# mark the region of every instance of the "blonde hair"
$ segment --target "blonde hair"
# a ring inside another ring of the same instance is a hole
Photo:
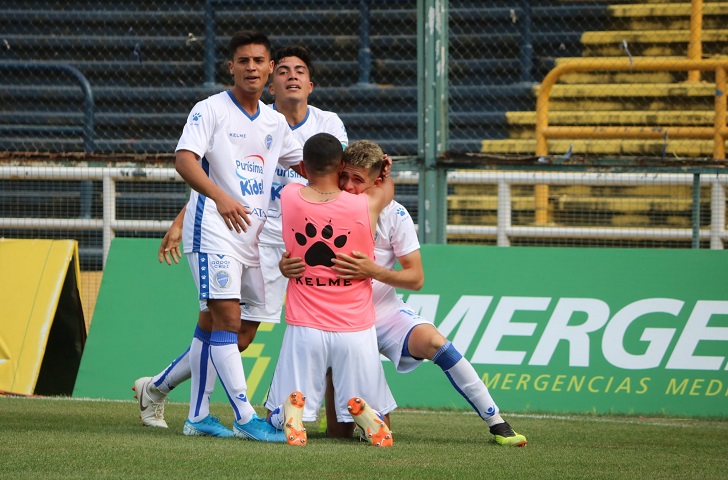
[[[382,149],[375,142],[368,140],[358,140],[347,146],[343,153],[342,161],[350,165],[358,167],[363,167],[368,169],[377,171],[381,170],[384,153]]]

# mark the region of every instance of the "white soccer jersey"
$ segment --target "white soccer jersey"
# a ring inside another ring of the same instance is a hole
[[[397,257],[403,256],[418,250],[420,246],[412,218],[404,206],[393,200],[381,213],[377,221],[377,227],[375,235],[375,263],[389,269],[393,268],[397,261]],[[373,299],[377,318],[383,317],[393,308],[399,309],[399,301],[395,288],[375,280],[373,284]]]
[[[213,182],[251,211],[249,215],[252,225],[243,233],[229,230],[212,200],[193,190],[186,208],[183,231],[184,253],[199,252],[229,255],[248,266],[259,266],[258,237],[265,221],[276,165],[280,163],[285,169],[302,161],[302,146],[294,137],[283,115],[269,108],[260,101],[256,115],[249,116],[228,90],[212,96],[196,104],[189,116],[176,150],[189,150],[200,156],[202,168]]]
[[[287,183],[296,183],[307,184],[307,180],[292,170],[283,168],[279,164],[276,169],[276,174],[273,180],[268,211],[268,218],[260,236],[260,245],[280,247],[284,246],[281,234],[280,192]],[[303,145],[309,138],[318,133],[328,133],[339,139],[344,149],[348,144],[348,139],[345,127],[337,114],[308,105],[307,115],[299,124],[290,127],[295,138]],[[271,108],[275,109],[275,104],[271,104]]]

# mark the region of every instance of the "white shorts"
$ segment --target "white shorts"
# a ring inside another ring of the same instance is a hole
[[[352,397],[361,397],[374,409],[384,415],[396,409],[396,403],[386,382],[376,346],[376,335],[374,327],[358,332],[330,332],[307,327],[287,325],[285,330],[280,353],[265,406],[270,411],[283,404],[284,399],[293,391],[300,391],[307,397],[303,415],[303,421],[315,421],[324,399],[326,384],[326,370],[331,367],[335,396],[335,408],[338,421],[351,423],[353,420],[347,409],[347,401]]]
[[[186,254],[199,295],[200,311],[208,311],[207,304],[207,299],[238,299],[241,304],[264,305],[264,296],[263,279],[260,267],[249,267],[228,255],[222,255],[206,253],[193,253]]]
[[[262,274],[264,281],[264,288],[265,304],[259,307],[249,305],[245,305],[242,310],[241,317],[243,320],[276,324],[280,323],[282,308],[288,281],[288,279],[281,274],[279,267],[279,262],[286,248],[282,247],[260,245],[260,263]]]
[[[375,325],[379,352],[392,361],[398,373],[406,373],[412,371],[422,363],[423,359],[416,359],[410,356],[402,356],[403,347],[410,331],[419,324],[431,324],[433,323],[415,313],[409,305],[399,299],[399,308],[395,307],[380,316],[378,311]]]

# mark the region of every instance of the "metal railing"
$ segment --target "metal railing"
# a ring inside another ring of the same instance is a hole
[[[687,228],[641,228],[552,226],[539,228],[512,225],[512,207],[511,187],[515,185],[537,185],[541,184],[562,185],[693,185],[693,176],[689,174],[662,174],[590,173],[568,174],[561,172],[448,172],[447,179],[448,184],[472,184],[497,185],[497,225],[448,225],[445,232],[450,235],[467,234],[496,237],[498,246],[510,246],[511,239],[517,237],[546,238],[584,238],[686,240],[692,238],[696,232]],[[102,182],[103,219],[27,218],[0,218],[0,228],[27,229],[62,229],[84,231],[102,231],[103,259],[105,265],[111,243],[117,231],[150,231],[164,232],[171,224],[171,220],[117,220],[117,208],[116,181],[182,182],[174,168],[95,167],[64,167],[0,166],[0,179],[26,180],[93,180]],[[726,229],[726,200],[725,189],[728,184],[728,175],[711,175],[700,178],[701,185],[711,186],[711,226],[697,231],[700,240],[710,240],[710,249],[723,249],[728,236]],[[418,184],[420,174],[410,171],[397,171],[392,174],[398,184]]]
[[[550,71],[541,83],[537,99],[536,122],[536,156],[548,156],[547,138],[630,138],[647,139],[664,138],[666,132],[672,138],[714,139],[713,159],[725,159],[725,140],[728,135],[726,85],[726,70],[728,70],[728,59],[676,60],[585,59],[581,61],[562,63]],[[566,74],[580,72],[609,71],[715,71],[716,76],[715,80],[714,123],[713,127],[668,127],[620,126],[616,127],[604,126],[573,126],[549,127],[548,120],[550,95],[553,87],[560,77]]]
[[[584,227],[564,226],[512,226],[512,206],[511,187],[515,185],[588,185],[611,186],[660,185],[695,185],[693,174],[665,173],[582,173],[497,171],[493,172],[448,172],[448,184],[484,184],[497,185],[497,224],[493,226],[447,225],[446,229],[447,235],[464,234],[496,237],[498,246],[510,246],[511,238],[580,238],[686,240],[692,239],[709,240],[711,249],[722,250],[728,237],[726,229],[726,198],[725,189],[728,184],[728,175],[704,175],[700,178],[698,187],[711,185],[711,198],[710,202],[711,222],[709,229],[701,229],[694,219],[692,228]],[[394,177],[397,183],[417,182],[417,175],[400,174]],[[693,217],[699,210],[699,197],[693,196]]]
[[[549,155],[548,138],[580,138],[617,139],[622,138],[655,139],[664,138],[667,134],[671,138],[713,139],[713,159],[722,160],[726,158],[725,142],[728,135],[726,90],[728,63],[728,59],[704,59],[698,60],[680,59],[668,60],[650,59],[646,60],[620,59],[586,59],[579,61],[562,63],[550,71],[541,83],[537,98],[536,121],[536,156],[545,157]],[[715,79],[714,122],[712,127],[654,126],[550,126],[548,121],[550,94],[555,84],[564,74],[595,71],[688,71],[715,71]],[[548,186],[539,185],[535,191],[536,205],[536,222],[540,224],[547,223]]]
[[[111,242],[118,230],[154,231],[165,232],[173,222],[170,220],[116,220],[116,181],[183,181],[173,168],[92,167],[64,167],[0,166],[0,179],[26,180],[49,180],[72,181],[77,180],[102,182],[103,214],[102,219],[78,218],[0,218],[0,228],[29,229],[61,229],[87,231],[91,230],[102,231],[103,263],[105,265]]]

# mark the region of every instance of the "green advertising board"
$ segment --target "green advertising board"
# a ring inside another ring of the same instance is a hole
[[[502,411],[580,412],[728,416],[728,254],[719,251],[549,248],[428,245],[422,247],[426,281],[420,292],[402,292],[405,300],[440,329],[475,367]],[[163,266],[156,263],[157,240],[116,239],[112,246],[74,396],[130,399],[129,389],[135,378],[159,372],[189,345],[196,319],[195,290],[187,265]],[[389,361],[383,360],[386,376],[400,406],[469,408],[437,366],[427,361],[412,373],[397,374]],[[285,323],[271,327],[262,325],[254,344],[242,355],[252,403],[263,403],[276,361]],[[173,391],[172,400],[185,401],[190,397],[188,384]],[[223,393],[217,388],[212,401],[226,402]]]
[[[404,297],[423,316],[435,319],[435,324],[473,364],[501,408],[511,411],[658,413],[719,416],[728,416],[728,375],[725,370],[728,353],[728,253],[712,251],[612,249],[512,248],[457,246],[425,246],[422,250],[425,259],[426,281],[424,290]],[[428,383],[423,371],[391,383],[401,404],[416,403],[411,389]],[[433,406],[450,404],[456,397],[437,391],[427,396]]]

